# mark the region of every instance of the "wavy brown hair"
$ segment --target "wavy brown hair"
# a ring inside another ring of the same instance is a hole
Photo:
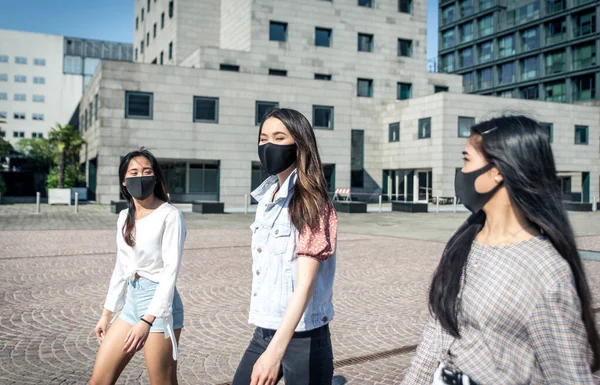
[[[292,224],[301,232],[305,227],[315,230],[320,227],[320,219],[324,213],[329,213],[333,208],[329,195],[316,140],[312,126],[305,116],[295,110],[283,108],[276,108],[267,112],[260,126],[259,133],[259,142],[264,122],[270,118],[275,118],[281,121],[286,127],[294,140],[297,147],[297,158],[296,162],[297,174],[297,179],[294,189],[294,194],[289,206],[289,213]]]
[[[140,157],[144,157],[148,159],[152,166],[153,171],[156,178],[156,182],[153,193],[159,199],[165,202],[169,201],[166,185],[162,171],[158,162],[151,152],[143,148],[139,150],[133,151],[122,157],[119,169],[119,176],[121,193],[128,202],[128,214],[124,225],[122,229],[122,233],[126,243],[131,247],[135,246],[135,212],[136,210],[133,197],[129,193],[126,187],[124,186],[125,178],[130,162],[135,158]]]

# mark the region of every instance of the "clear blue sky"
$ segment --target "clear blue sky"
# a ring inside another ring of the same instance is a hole
[[[0,13],[0,28],[54,34],[77,37],[98,39],[131,43],[133,39],[133,12],[134,0],[22,0],[12,1],[3,1],[2,9]],[[428,0],[428,56],[430,58],[437,56],[437,0]]]

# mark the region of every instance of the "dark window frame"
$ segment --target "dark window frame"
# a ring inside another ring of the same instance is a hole
[[[314,79],[317,80],[331,81],[332,79],[332,75],[330,74],[315,73],[314,75]]]
[[[374,90],[374,81],[373,79],[363,78],[357,78],[357,84],[356,82],[357,88],[357,94],[356,92],[357,97],[372,98],[373,98]],[[368,94],[366,95],[361,95],[360,93],[360,89],[361,89],[359,85],[361,81],[364,82],[368,82]]]
[[[154,96],[152,92],[132,91],[125,91],[125,119],[134,119],[153,120],[153,108]],[[129,110],[130,96],[149,96],[149,115],[139,115],[131,114]]]
[[[193,122],[202,123],[214,123],[219,124],[219,98],[217,97],[197,96],[193,96]],[[204,119],[198,118],[197,109],[196,105],[198,101],[209,101],[214,102],[214,119]]]
[[[575,139],[574,140],[575,145],[589,145],[589,126],[587,125],[575,125],[574,128]],[[578,130],[580,130],[581,129],[585,129],[585,141],[578,141]]]
[[[221,63],[219,69],[221,71],[236,72],[240,72],[240,66],[238,65]]]
[[[407,100],[412,99],[412,83],[398,82],[397,83],[397,91],[396,100]],[[407,98],[403,98],[401,94],[402,92],[402,87],[404,86],[408,86],[408,94],[409,94]]]
[[[277,69],[269,68],[269,74],[270,76],[274,76],[287,77],[287,70]]]
[[[542,129],[545,130],[548,137],[550,143],[553,143],[553,134],[554,130],[553,123],[541,122],[539,124]]]
[[[257,126],[261,124],[265,114],[270,110],[274,108],[279,108],[279,102],[269,101],[256,101],[255,104],[255,125],[258,125]],[[264,114],[261,116],[259,116],[259,106],[262,106],[260,105],[267,106],[268,108],[264,110]]]
[[[413,57],[413,40],[410,39],[406,39],[398,38],[398,41],[397,56],[402,57]],[[406,44],[405,46],[408,51],[406,52],[409,54],[403,54],[405,50],[401,49],[403,48],[403,43]]]
[[[357,51],[360,52],[365,52],[370,53],[374,52],[374,34],[362,33],[359,32],[357,36],[358,41],[357,44]],[[367,38],[368,40],[368,46],[366,50],[363,48],[366,48],[361,45],[362,38]]]
[[[269,41],[283,42],[287,42],[288,38],[288,24],[287,22],[283,22],[275,21],[271,20],[269,23]],[[275,31],[273,31],[272,27],[283,27],[283,40],[279,38],[276,38],[279,36],[275,36]]]
[[[432,128],[431,117],[426,117],[428,118],[420,118],[418,121],[418,138],[419,140],[426,139],[430,139],[432,136]],[[429,122],[429,128],[426,135],[421,135],[422,129],[422,123],[426,123],[424,122]]]
[[[315,35],[314,44],[316,47],[320,47],[331,48],[332,44],[332,34],[333,30],[330,28],[320,27],[315,27]],[[328,34],[327,43],[326,45],[322,44],[318,44],[318,32],[324,32]]]
[[[401,125],[400,127],[400,122],[396,122],[392,123],[388,123],[388,143],[393,143],[400,142],[400,131]]]
[[[334,106],[317,105],[313,105],[312,108],[312,119],[313,129],[332,130],[334,130],[334,113],[335,111]],[[316,125],[315,118],[315,112],[320,109],[326,109],[330,111],[329,127],[328,125],[328,127]]]
[[[462,116],[458,116],[457,123],[457,136],[460,138],[466,138],[470,137],[471,133],[470,128],[471,127],[476,123],[475,117]],[[461,120],[464,120],[470,120],[471,124],[469,127],[469,131],[465,136],[461,131]]]

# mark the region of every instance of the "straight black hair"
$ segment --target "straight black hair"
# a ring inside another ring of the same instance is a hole
[[[135,206],[133,198],[129,193],[126,187],[123,185],[130,162],[137,157],[144,157],[148,159],[152,166],[153,171],[156,178],[156,182],[153,193],[159,199],[167,203],[169,200],[166,184],[162,171],[158,162],[151,152],[146,149],[142,148],[139,150],[133,151],[125,155],[121,160],[119,168],[119,175],[120,189],[122,194],[128,202],[128,214],[122,230],[124,238],[127,244],[132,247],[135,245]]]
[[[598,370],[600,353],[600,339],[595,325],[591,293],[576,245],[574,233],[563,205],[553,153],[547,134],[535,120],[524,116],[503,116],[479,123],[471,128],[471,143],[483,154],[485,158],[499,170],[512,203],[521,210],[529,221],[536,226],[552,243],[558,252],[568,263],[574,276],[576,288],[582,306],[582,317],[587,333],[588,341],[594,354],[593,371]],[[473,241],[484,225],[487,216],[482,210],[471,216],[453,235],[446,246],[439,264],[434,274],[429,293],[429,309],[447,332],[456,338],[460,338],[458,315],[461,309],[459,295],[464,271]]]

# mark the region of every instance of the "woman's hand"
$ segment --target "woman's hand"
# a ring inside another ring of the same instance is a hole
[[[281,357],[271,351],[268,348],[259,358],[254,365],[251,377],[251,385],[274,385],[278,379],[281,363]]]
[[[128,333],[124,343],[123,351],[129,354],[138,351],[142,349],[149,335],[151,326],[140,320]]]
[[[105,338],[110,320],[111,315],[108,311],[103,311],[103,313],[95,328],[95,332],[96,336],[101,343]]]

